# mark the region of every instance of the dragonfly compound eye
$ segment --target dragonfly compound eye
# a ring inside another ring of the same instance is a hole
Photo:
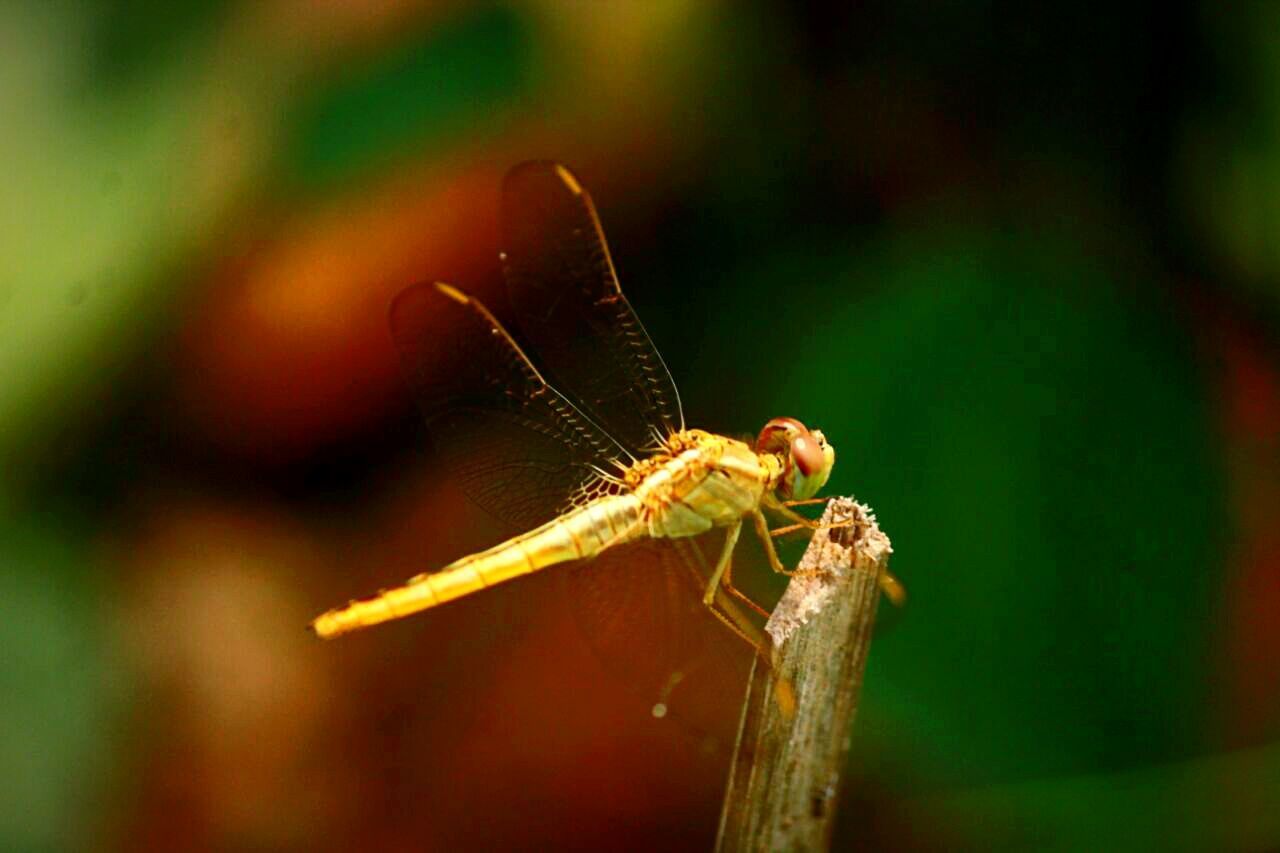
[[[802,475],[806,477],[812,476],[824,466],[825,456],[820,443],[807,433],[792,438],[791,445],[791,456]]]
[[[781,453],[788,451],[790,441],[800,435],[808,435],[808,429],[795,418],[781,417],[769,420],[762,429],[756,441],[756,451],[764,453]]]

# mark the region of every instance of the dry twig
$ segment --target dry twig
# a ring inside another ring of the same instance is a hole
[[[851,520],[850,526],[821,529],[815,534],[794,577],[765,627],[774,645],[772,669],[758,660],[752,670],[722,814],[717,851],[779,851],[824,850],[828,847],[879,595],[878,577],[886,571],[891,546],[868,509],[849,498],[835,498],[828,505],[822,519],[825,525]],[[788,680],[795,694],[794,716],[788,717],[788,703],[774,696],[780,679]]]

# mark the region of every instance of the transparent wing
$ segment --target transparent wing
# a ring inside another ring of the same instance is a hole
[[[529,529],[551,519],[573,503],[619,488],[600,472],[617,471],[614,463],[627,457],[619,445],[545,381],[514,341],[481,303],[444,284],[421,284],[403,291],[392,303],[389,321],[408,381],[428,423],[434,445],[464,491],[482,507],[514,528]]]
[[[520,164],[510,171],[504,183],[502,209],[504,242],[503,269],[522,330],[527,335],[542,363],[593,419],[636,455],[652,448],[656,440],[684,427],[678,392],[666,367],[619,286],[605,239],[590,197],[565,167],[545,160]]]
[[[478,504],[516,529],[529,529],[557,515],[574,503],[621,488],[599,474],[627,456],[620,446],[546,382],[492,315],[478,302],[445,285],[418,285],[403,292],[391,306],[391,326],[409,383],[426,418],[439,455],[466,493]],[[586,639],[611,674],[629,687],[647,710],[660,705],[689,728],[718,744],[731,737],[750,659],[749,649],[714,618],[700,602],[708,562],[700,542],[685,540],[644,540],[609,550],[591,560],[560,570],[563,594],[572,606]],[[707,534],[717,542],[723,533]]]
[[[574,611],[589,643],[612,675],[623,680],[645,707],[658,716],[669,714],[704,738],[705,745],[731,746],[752,654],[750,648],[719,622],[701,602],[707,555],[716,551],[723,540],[723,532],[712,532],[696,540],[643,540],[606,551],[593,560],[582,562],[565,574],[564,594],[574,602]]]

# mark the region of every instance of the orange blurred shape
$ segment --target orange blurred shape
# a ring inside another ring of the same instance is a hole
[[[130,776],[130,799],[121,801],[114,831],[130,839],[129,848],[213,848],[232,838],[263,848],[314,842],[328,822],[340,816],[337,780],[310,753],[332,722],[335,697],[327,659],[314,653],[314,640],[302,629],[309,614],[305,580],[325,564],[323,545],[292,521],[261,506],[214,505],[161,495],[144,501],[141,521],[129,525],[111,549],[123,570],[114,595],[113,626],[129,669],[139,680],[133,712],[120,738],[120,764]]]
[[[282,225],[277,233],[219,271],[204,300],[179,321],[183,324],[178,394],[189,414],[211,441],[233,454],[270,462],[290,462],[371,424],[402,400],[402,382],[387,326],[387,307],[396,292],[417,281],[450,276],[475,281],[496,264],[496,202],[501,173],[484,169],[415,172],[379,189],[340,199]]]

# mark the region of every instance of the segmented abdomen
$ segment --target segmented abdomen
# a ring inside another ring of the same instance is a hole
[[[604,497],[487,550],[460,559],[437,572],[418,575],[400,586],[323,614],[313,622],[313,628],[321,637],[331,637],[430,608],[511,579],[560,563],[592,557],[607,547],[631,541],[647,532],[641,522],[642,504],[634,494]]]

